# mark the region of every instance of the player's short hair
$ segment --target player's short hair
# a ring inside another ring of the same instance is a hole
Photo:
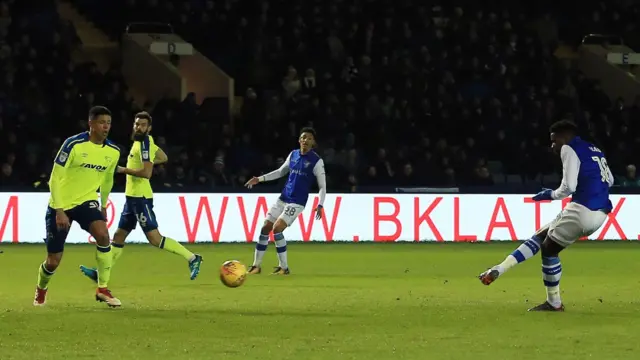
[[[309,133],[313,135],[313,136],[315,140],[316,136],[317,138],[315,129],[311,127],[305,127],[301,129],[300,134],[301,136],[304,133]]]
[[[150,126],[152,122],[152,118],[151,116],[148,112],[144,111],[140,111],[142,112],[138,112],[135,116],[134,119],[146,119],[148,122]]]
[[[565,133],[576,134],[578,130],[578,126],[573,122],[569,120],[561,120],[554,123],[550,126],[549,131],[551,133],[555,133],[560,134]]]
[[[98,118],[100,116],[106,115],[111,116],[112,114],[110,110],[104,106],[93,106],[89,111],[89,120],[94,120]]]

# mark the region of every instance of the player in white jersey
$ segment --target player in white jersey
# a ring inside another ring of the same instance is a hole
[[[572,194],[572,200],[551,223],[546,225],[509,255],[503,262],[482,273],[479,277],[482,283],[486,285],[490,284],[512,267],[532,257],[541,250],[543,280],[547,293],[547,301],[528,310],[531,311],[563,311],[564,307],[561,299],[559,287],[562,269],[559,257],[560,252],[581,237],[591,235],[602,226],[612,209],[612,204],[609,198],[609,189],[615,182],[603,153],[599,148],[577,136],[577,128],[574,123],[567,121],[560,121],[553,124],[550,129],[550,136],[553,151],[560,153],[563,166],[563,176],[561,184],[557,190],[545,189],[532,198],[536,201],[562,200]]]
[[[319,155],[314,151],[316,135],[314,129],[308,127],[302,129],[299,138],[300,149],[292,151],[280,168],[267,174],[250,179],[245,185],[250,189],[255,185],[261,182],[276,180],[288,174],[288,178],[279,198],[269,211],[261,231],[254,255],[254,261],[249,270],[250,274],[261,274],[261,266],[263,257],[266,251],[269,239],[269,234],[273,231],[276,248],[279,260],[279,264],[274,270],[272,274],[283,275],[288,275],[290,272],[288,264],[286,242],[283,231],[294,222],[297,217],[302,213],[306,205],[313,180],[315,178],[319,188],[319,201],[318,206],[315,210],[317,219],[321,219],[323,215],[323,205],[326,195],[326,180],[324,164]]]

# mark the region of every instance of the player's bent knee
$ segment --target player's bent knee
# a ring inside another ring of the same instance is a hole
[[[130,232],[121,228],[118,228],[115,233],[113,238],[113,242],[120,245],[124,245],[126,238],[128,235],[129,233]]]
[[[548,236],[547,237],[544,241],[541,246],[541,256],[544,257],[557,257],[563,248],[562,246]]]
[[[163,236],[161,235],[157,229],[155,229],[145,233],[145,235],[149,243],[154,246],[159,247],[161,243],[162,239]]]
[[[107,233],[99,233],[94,236],[95,242],[96,240],[97,245],[105,247],[110,245],[110,241],[109,234]]]
[[[288,226],[284,220],[280,219],[278,219],[274,225],[273,228],[274,233],[280,233],[284,231]]]
[[[97,244],[101,246],[108,246],[110,243],[110,239],[106,222],[104,221],[93,221],[89,227],[89,232],[94,238]]]
[[[261,229],[261,234],[266,235],[267,235],[272,231],[274,227],[274,223],[273,223],[270,221],[266,220],[263,225]]]
[[[535,235],[538,238],[542,240],[543,240],[547,237],[548,233],[548,226],[547,228],[543,228],[536,232]]]

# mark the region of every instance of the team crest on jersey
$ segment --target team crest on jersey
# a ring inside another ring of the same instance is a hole
[[[310,166],[310,162],[308,161],[304,161],[303,165],[304,165],[305,168],[308,168]]]
[[[82,152],[81,157],[86,158],[88,155],[88,153],[83,153]]]
[[[105,156],[105,161],[109,163],[112,161],[112,158],[108,156]]]
[[[63,151],[61,151],[59,155],[59,161],[61,162],[65,162],[68,158],[69,154]]]

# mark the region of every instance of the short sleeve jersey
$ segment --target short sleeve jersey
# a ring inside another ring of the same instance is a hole
[[[143,169],[145,162],[153,163],[158,147],[155,143],[152,136],[148,135],[142,140],[134,142],[130,150],[127,161],[127,168],[134,169]],[[153,193],[149,179],[128,175],[127,174],[126,179],[125,196],[153,199]]]
[[[108,139],[102,144],[96,144],[88,140],[90,133],[86,132],[67,138],[55,158],[50,184],[55,172],[58,182],[57,189],[60,193],[56,197],[60,203],[54,203],[53,197],[50,198],[50,206],[54,208],[71,209],[87,201],[98,199],[97,191],[105,181],[106,177],[113,177],[120,157],[120,149]]]

